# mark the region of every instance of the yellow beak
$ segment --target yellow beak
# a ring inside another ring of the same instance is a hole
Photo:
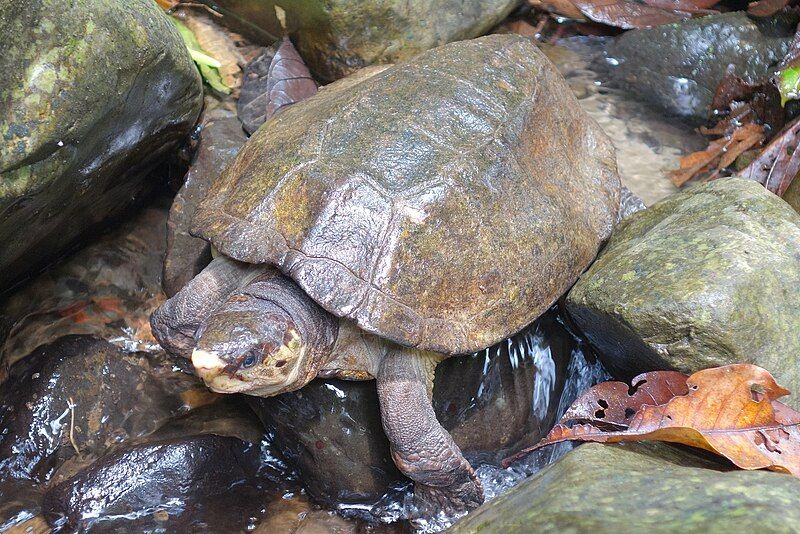
[[[193,350],[191,359],[196,371],[199,376],[205,380],[210,380],[217,376],[225,366],[223,362],[216,356],[210,352],[195,349]]]

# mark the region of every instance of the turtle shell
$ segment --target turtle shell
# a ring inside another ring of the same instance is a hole
[[[361,328],[404,345],[453,354],[480,350],[522,329],[556,301],[591,262],[616,221],[620,187],[612,145],[596,123],[584,113],[566,83],[548,59],[524,37],[495,35],[441,46],[359,82],[324,91],[269,120],[250,139],[232,165],[220,177],[195,216],[195,234],[207,239],[221,252],[242,262],[275,264],[330,313],[354,320]]]

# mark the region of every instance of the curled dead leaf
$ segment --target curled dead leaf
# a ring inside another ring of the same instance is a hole
[[[763,185],[772,192],[778,195],[783,195],[800,171],[800,152],[797,147],[800,142],[800,117],[789,124],[779,133],[772,140],[764,149],[759,156],[738,174],[741,177],[757,181]]]
[[[536,445],[503,462],[505,466],[534,450],[547,445],[568,440],[611,442],[654,440],[678,443],[704,449],[723,456],[742,469],[768,469],[800,476],[800,414],[776,400],[789,392],[777,384],[769,372],[757,366],[748,364],[734,364],[697,372],[688,377],[671,371],[659,371],[641,374],[631,382],[638,385],[632,393],[626,384],[619,382],[606,382],[593,387],[578,399],[548,435]]]
[[[275,48],[268,49],[247,66],[245,78],[238,104],[238,114],[246,131],[251,134],[264,122],[280,111],[291,105],[316,94],[318,88],[306,65],[288,37],[284,37]]]
[[[708,147],[704,150],[688,154],[680,159],[678,170],[670,171],[668,175],[675,186],[680,187],[693,179],[709,180],[718,177],[720,172],[732,165],[739,156],[763,142],[765,135],[765,131],[762,125],[751,122],[743,124],[738,123],[722,138],[711,140]],[[704,132],[715,134],[721,133],[719,129],[711,129]]]

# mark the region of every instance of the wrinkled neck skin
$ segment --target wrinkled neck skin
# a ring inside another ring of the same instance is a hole
[[[329,360],[338,335],[338,320],[315,303],[291,280],[274,269],[268,269],[248,284],[229,296],[223,304],[209,316],[197,331],[197,343],[193,356],[193,362],[198,373],[212,390],[224,393],[241,393],[265,397],[299,389],[312,380]]]

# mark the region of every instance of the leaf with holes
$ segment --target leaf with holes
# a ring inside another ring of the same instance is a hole
[[[533,447],[503,462],[506,466],[518,458],[542,446],[569,440],[612,442],[656,440],[683,444],[707,450],[725,457],[742,469],[769,469],[800,476],[800,414],[775,399],[790,393],[778,385],[768,371],[750,364],[736,364],[700,371],[688,377],[672,371],[651,372],[640,375],[633,379],[631,387],[621,382],[602,383],[589,390],[574,403],[546,438]]]

